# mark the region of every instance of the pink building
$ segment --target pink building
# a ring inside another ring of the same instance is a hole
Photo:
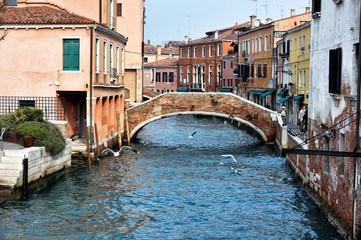
[[[178,89],[178,76],[179,64],[179,60],[175,58],[166,58],[168,59],[163,59],[155,62],[149,63],[144,66],[145,71],[149,71],[150,72],[149,76],[150,80],[154,83],[154,90],[159,93],[174,92]]]
[[[237,61],[237,46],[233,46],[236,48],[234,50],[230,50],[228,51],[228,55],[222,57],[222,78],[221,83],[222,89],[221,87],[220,91],[225,92],[231,92],[235,94],[237,94],[238,86],[238,77],[237,70],[238,72],[237,66],[238,68]]]
[[[46,120],[66,121],[68,137],[74,134],[84,136],[86,124],[93,127],[96,122],[100,140],[106,141],[116,137],[117,130],[116,117],[116,112],[120,111],[122,118],[124,111],[124,48],[127,41],[125,37],[114,30],[110,11],[115,11],[116,2],[110,1],[101,6],[102,11],[99,11],[99,4],[92,1],[76,1],[68,0],[45,2],[29,1],[9,1],[10,5],[5,7],[4,11],[0,12],[0,31],[7,31],[7,36],[0,44],[0,51],[2,55],[0,59],[0,95],[3,100],[0,104],[0,114],[15,111],[17,107],[26,105],[40,108],[44,111]],[[11,105],[5,102],[10,99]]]

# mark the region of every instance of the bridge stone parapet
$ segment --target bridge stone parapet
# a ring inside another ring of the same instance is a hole
[[[166,93],[158,96],[152,99],[127,110],[129,133],[130,138],[134,137],[140,129],[149,123],[164,117],[189,114],[213,116],[221,117],[240,122],[245,127],[252,130],[257,136],[267,143],[272,143],[275,139],[277,128],[277,112],[271,110],[231,93],[185,93]]]

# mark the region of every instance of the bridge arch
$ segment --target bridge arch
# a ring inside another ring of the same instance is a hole
[[[244,126],[256,133],[260,139],[267,143],[272,143],[276,134],[276,117],[277,113],[231,93],[165,93],[134,107],[127,109],[129,132],[129,137],[133,138],[141,128],[150,123],[165,117],[169,117],[179,115],[199,115],[214,116],[233,120],[239,122]]]

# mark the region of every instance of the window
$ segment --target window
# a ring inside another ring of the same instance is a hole
[[[223,68],[225,71],[226,67],[226,61],[223,61]]]
[[[174,82],[174,74],[175,73],[171,72],[169,74],[169,82],[172,83]]]
[[[292,50],[292,40],[289,40],[289,46],[288,47],[291,52]]]
[[[114,22],[115,22],[113,17],[114,15],[114,9],[113,9],[114,7],[113,0],[110,0],[110,28],[114,28]]]
[[[95,55],[96,53],[95,60],[95,72],[98,73],[99,73],[99,38],[96,38],[96,51]]]
[[[63,39],[63,70],[66,71],[78,71],[79,69],[79,39]]]
[[[265,47],[265,51],[269,50],[268,49],[268,45],[267,47],[268,43],[268,37],[269,36],[265,35],[265,40],[264,38],[265,42],[265,45],[264,43]]]
[[[213,47],[211,44],[209,47],[209,57],[212,57],[213,55]]]
[[[107,67],[106,60],[107,56],[106,41],[104,41],[103,46],[103,73],[106,74],[107,72]]]
[[[202,57],[204,58],[206,54],[205,55],[206,51],[206,46],[202,46]]]
[[[254,70],[255,67],[254,64],[251,64],[251,72],[250,77],[253,78],[255,73],[254,72],[255,68]]]
[[[183,59],[183,48],[181,48],[181,51],[180,58]]]
[[[263,51],[262,50],[262,38],[260,35],[259,40],[259,52]]]
[[[255,40],[256,39],[252,38],[252,54],[254,52],[254,48]]]
[[[213,70],[212,65],[209,65],[209,86],[212,86],[212,72]]]
[[[197,47],[195,45],[194,50],[194,58],[197,58]]]
[[[125,54],[124,47],[122,47],[121,54],[121,61],[122,67],[121,65],[122,72],[122,76],[124,76],[125,72],[125,63],[124,58],[125,60]]]
[[[301,49],[302,45],[301,36],[299,38],[299,49]]]
[[[329,156],[323,156],[323,172],[326,174],[330,173],[329,172]],[[323,138],[322,140],[323,146],[323,150],[328,151],[329,151],[329,140],[327,138]]]
[[[156,72],[156,82],[160,82],[160,73],[158,72]]]
[[[256,38],[254,42],[254,52],[257,52],[257,43],[258,39]]]
[[[114,78],[114,74],[113,61],[113,45],[114,44],[110,43],[110,58],[109,71],[111,75],[111,78]]]
[[[191,49],[192,48],[188,47],[188,58],[191,58]]]
[[[231,69],[233,69],[233,61],[230,62]]]
[[[148,57],[144,57],[144,63],[148,63]]]
[[[342,64],[342,49],[340,48],[336,48],[338,49],[333,49],[329,51],[329,93],[340,94],[341,92],[341,84]]]
[[[220,56],[221,56],[221,44],[218,44],[217,55]]]
[[[312,0],[312,14],[319,12],[321,12],[321,0]]]
[[[306,70],[303,70],[303,88],[306,88]]]
[[[302,70],[299,70],[299,78],[298,87],[301,88],[302,84]]]
[[[297,38],[295,38],[294,41],[294,49],[296,52],[297,48]]]
[[[345,134],[340,132],[339,149],[340,152],[342,152],[346,151],[346,136]],[[345,172],[345,170],[344,157],[340,157],[339,160],[339,172],[340,176],[343,176]]]
[[[116,74],[119,75],[119,45],[117,45],[116,50]]]
[[[269,36],[269,44],[268,49],[271,50],[273,48],[272,43],[271,33]]]
[[[162,81],[163,82],[167,82],[167,72],[163,72]]]
[[[262,65],[260,64],[258,64],[258,68],[257,73],[258,71],[258,77],[262,77]]]
[[[8,6],[17,6],[17,0],[5,0],[5,5]]]
[[[117,3],[117,17],[121,17],[122,15],[122,3]]]
[[[19,107],[35,107],[35,100],[19,100]]]
[[[191,83],[190,82],[191,74],[191,69],[189,66],[187,69],[187,84]]]
[[[180,67],[180,84],[184,84],[183,73],[183,67]]]
[[[221,85],[221,65],[219,64],[217,64],[217,85]]]
[[[263,77],[266,78],[267,78],[267,72],[268,68],[267,70],[267,64],[263,64]]]
[[[305,35],[303,35],[302,39],[303,37],[302,46],[305,51]]]

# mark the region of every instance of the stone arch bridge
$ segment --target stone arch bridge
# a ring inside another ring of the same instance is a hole
[[[166,93],[158,96],[150,100],[131,108],[127,109],[128,129],[130,139],[135,136],[140,129],[149,123],[165,117],[190,114],[197,115],[215,116],[233,120],[240,123],[237,125],[252,131],[255,135],[268,144],[274,141],[276,134],[276,125],[277,113],[271,110],[254,103],[231,93],[176,93]]]

